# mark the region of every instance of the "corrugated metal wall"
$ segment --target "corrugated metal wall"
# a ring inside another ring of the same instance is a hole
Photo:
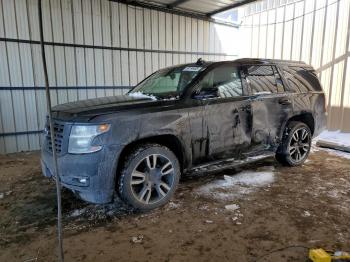
[[[236,38],[237,28],[198,19],[120,4],[106,0],[43,0],[44,30],[49,78],[52,89],[52,103],[57,104],[83,99],[121,94],[157,69],[176,64],[194,61],[200,57],[209,60],[233,59],[237,53]],[[0,0],[0,153],[6,153],[40,149],[40,131],[43,127],[46,113],[44,82],[40,52],[38,23],[37,0]]]
[[[350,0],[304,0],[300,1],[280,0],[265,0],[246,6],[242,25],[240,31],[246,45],[241,46],[240,57],[254,57],[284,59],[301,60],[314,66],[318,73],[327,96],[328,120],[327,125],[330,130],[339,130],[350,132],[350,62],[349,58]]]

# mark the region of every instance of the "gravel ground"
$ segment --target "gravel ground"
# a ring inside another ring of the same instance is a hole
[[[215,175],[201,175],[183,178],[174,198],[169,204],[157,210],[146,213],[140,213],[130,210],[119,201],[109,205],[97,206],[85,203],[77,199],[69,191],[63,190],[64,244],[66,261],[241,261],[307,261],[307,247],[321,247],[332,249],[350,250],[350,159],[337,156],[334,152],[314,149],[307,162],[301,167],[289,168],[280,166],[272,158],[240,169],[227,170]],[[55,216],[55,184],[41,175],[38,152],[14,154],[0,157],[0,261],[56,261]]]

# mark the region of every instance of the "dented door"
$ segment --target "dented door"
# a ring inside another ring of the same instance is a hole
[[[249,149],[251,141],[251,128],[252,118],[250,101],[246,96],[233,99],[220,99],[208,101],[204,108],[204,115],[206,131],[206,138],[208,146],[208,156],[212,159],[217,159],[234,158],[239,159],[243,158],[243,153]]]
[[[203,133],[206,151],[206,159],[213,160],[229,158],[242,158],[242,153],[248,150],[251,140],[251,121],[252,121],[250,101],[246,91],[246,85],[242,83],[241,72],[241,67],[229,62],[215,67],[210,70],[201,81],[199,85],[199,92],[197,97],[203,102]]]
[[[292,113],[292,105],[291,103],[292,99],[286,94],[265,94],[261,95],[258,95],[252,98],[252,114],[253,118],[252,137],[252,142],[253,150],[265,150],[272,151],[276,150],[279,144],[280,138],[280,134],[284,131],[280,129],[283,128],[285,123],[289,118]]]
[[[250,90],[253,122],[252,123],[252,151],[258,151],[265,150],[274,151],[278,147],[281,133],[285,123],[293,112],[293,100],[290,94],[286,93],[279,73],[275,65],[246,65],[245,76]]]

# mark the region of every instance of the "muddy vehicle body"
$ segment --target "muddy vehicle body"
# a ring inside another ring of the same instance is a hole
[[[272,156],[285,165],[293,166],[302,164],[308,156],[311,145],[311,139],[323,130],[325,123],[325,97],[314,70],[304,63],[278,60],[241,59],[233,61],[209,62],[199,60],[195,63],[176,66],[159,70],[141,82],[126,95],[92,99],[64,104],[54,107],[53,112],[55,127],[55,143],[61,180],[62,185],[76,193],[80,198],[93,203],[106,203],[112,201],[116,194],[129,204],[138,209],[147,210],[163,205],[169,200],[176,188],[181,174],[196,172],[210,172]],[[42,168],[45,176],[52,177],[52,144],[48,127],[46,125],[42,150]]]

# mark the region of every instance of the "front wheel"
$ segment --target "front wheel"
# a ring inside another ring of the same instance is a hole
[[[283,136],[281,144],[276,155],[277,160],[284,165],[291,166],[297,166],[303,164],[307,158],[310,151],[311,147],[312,134],[310,129],[304,122],[291,121],[287,126]]]
[[[121,197],[126,203],[139,210],[150,210],[161,206],[168,202],[175,190],[178,184],[180,176],[180,166],[177,158],[173,152],[166,147],[156,144],[148,144],[140,146],[129,155],[120,174],[118,190]]]

